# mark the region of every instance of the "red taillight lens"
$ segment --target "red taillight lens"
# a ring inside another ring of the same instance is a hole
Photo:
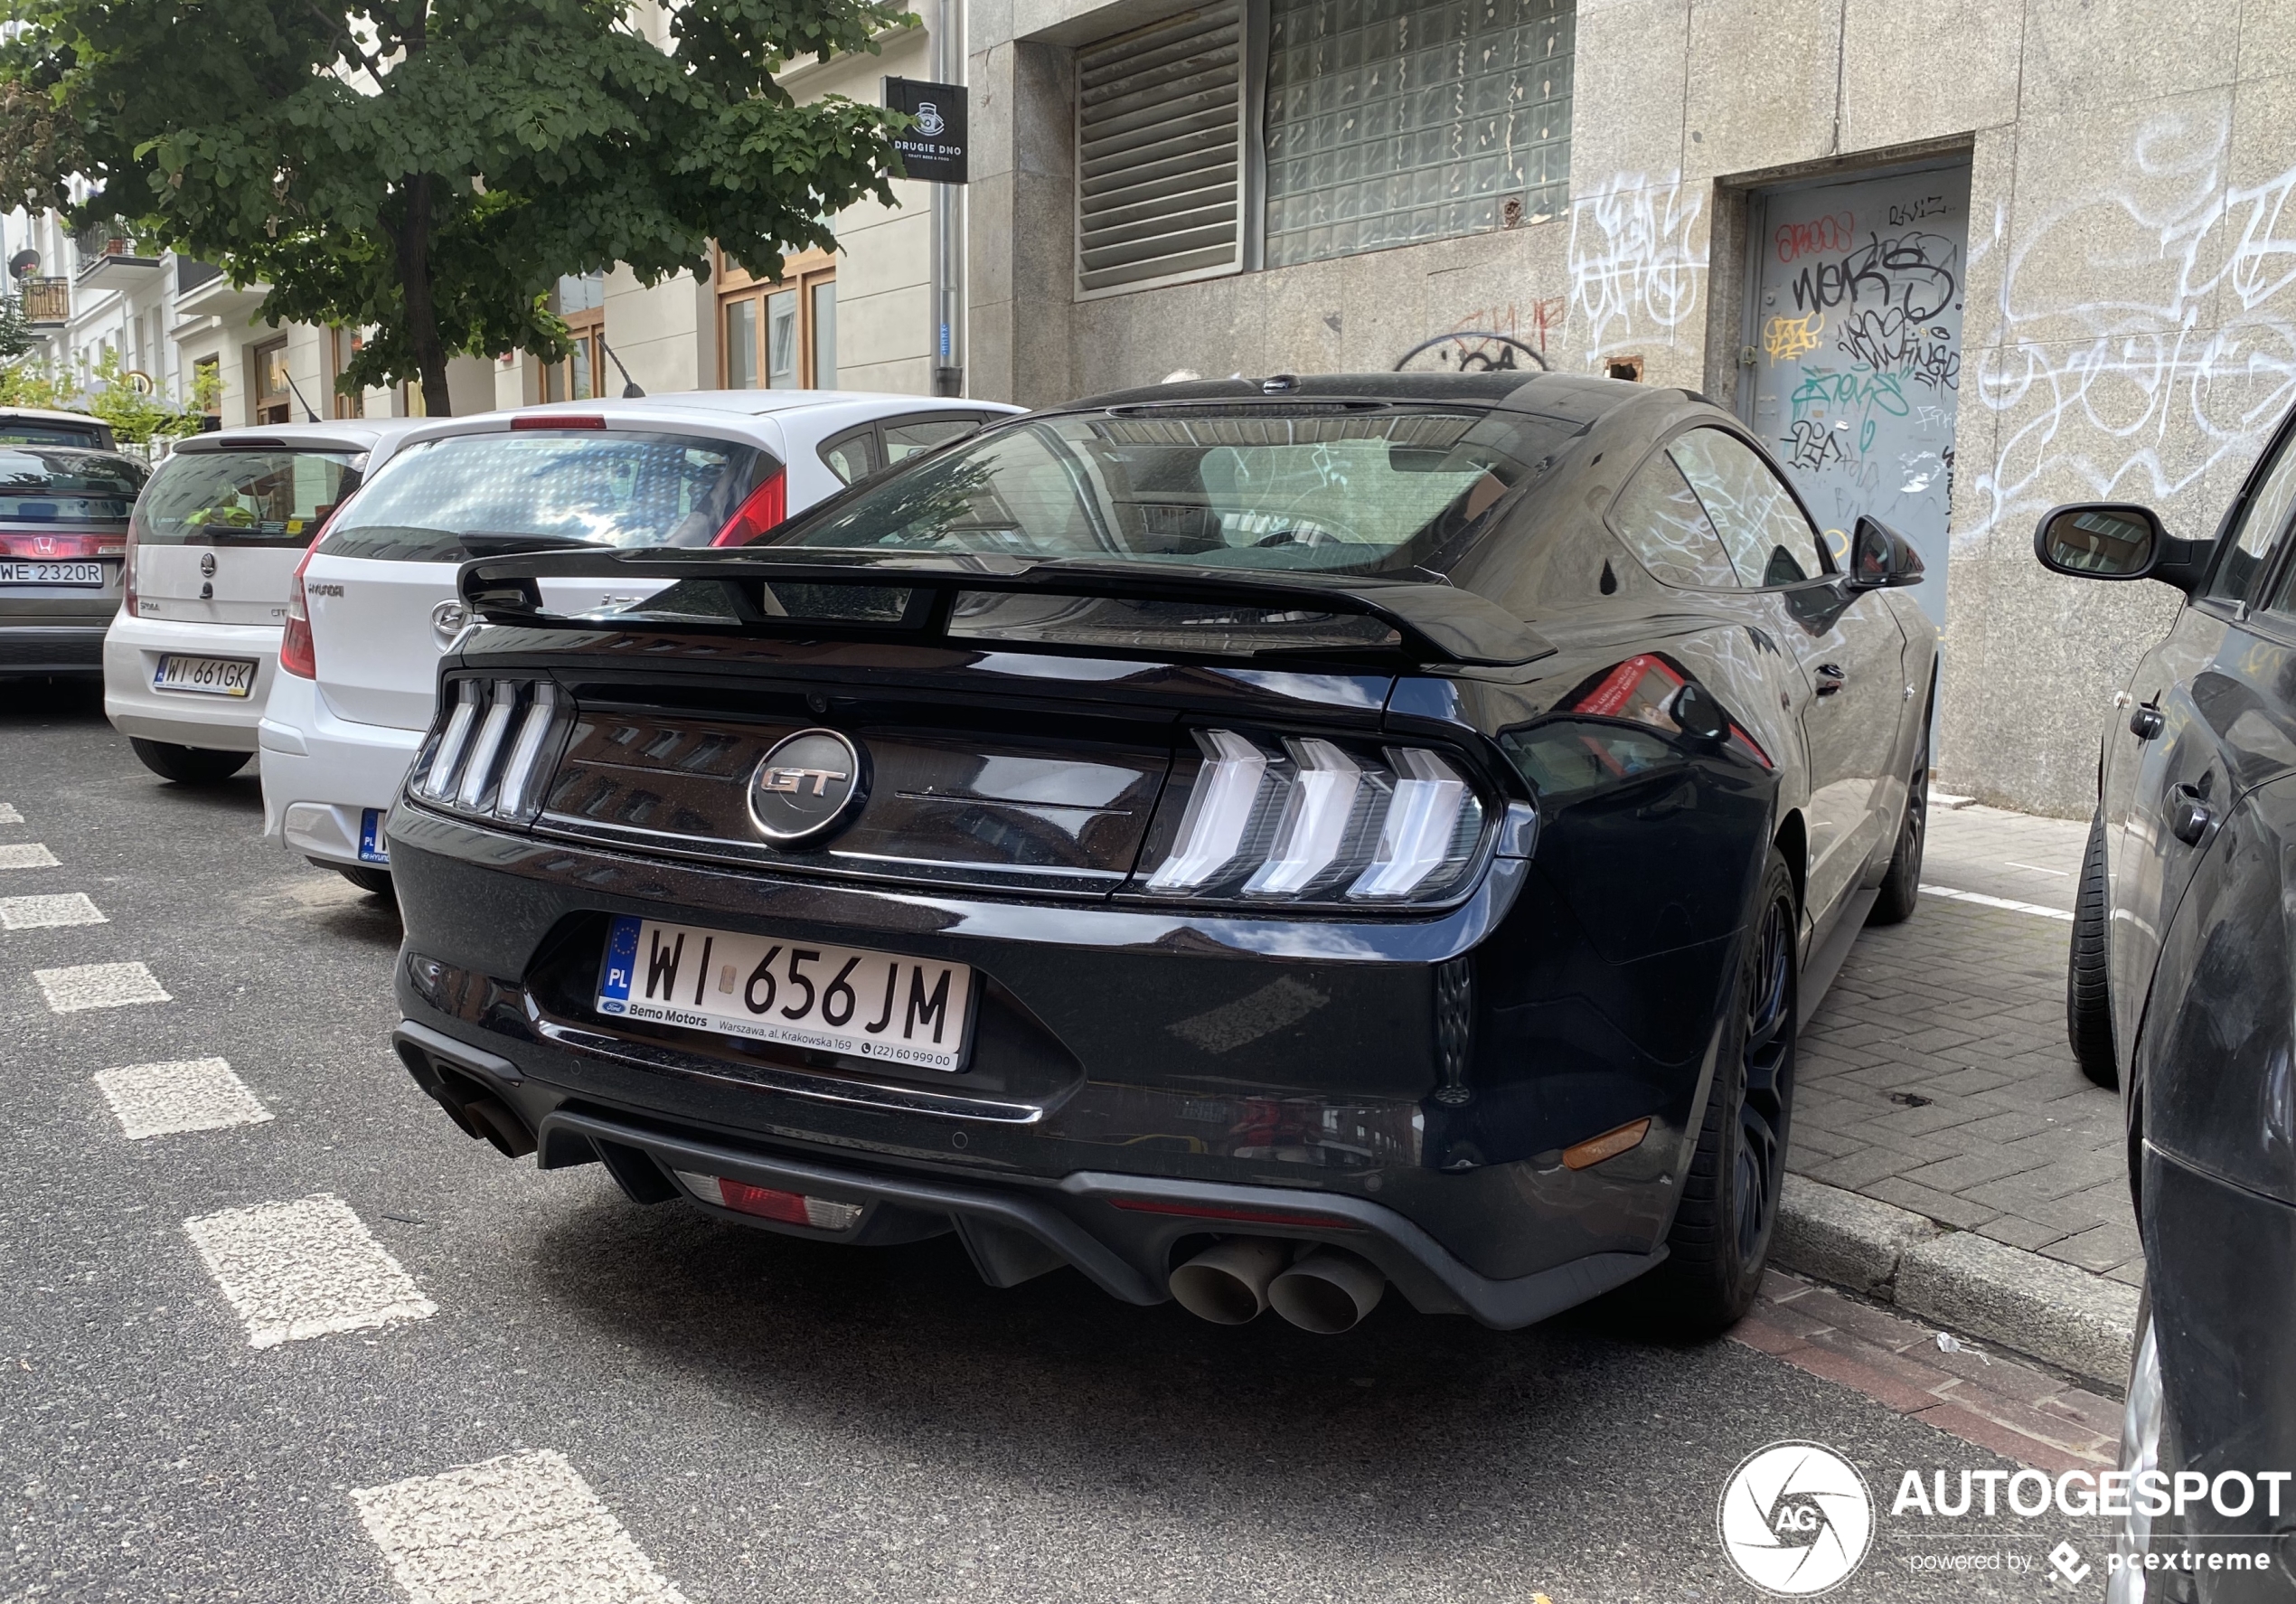
[[[786,472],[778,470],[756,487],[710,543],[714,547],[729,547],[747,544],[786,519]]]
[[[588,415],[537,414],[513,417],[509,426],[513,430],[557,429],[606,429],[607,421],[601,416]]]
[[[0,533],[0,556],[40,560],[77,560],[121,554],[126,538],[115,533],[93,534],[62,534],[18,533]]]
[[[316,672],[315,646],[304,588],[305,572],[319,544],[315,537],[295,570],[290,583],[287,618],[283,632],[278,662],[283,672],[315,681]]]

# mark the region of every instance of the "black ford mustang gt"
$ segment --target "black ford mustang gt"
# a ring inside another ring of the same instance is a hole
[[[1889,530],[1861,522],[1844,573],[1777,469],[1729,416],[1692,396],[1605,381],[1497,374],[1344,377],[1171,385],[1015,420],[867,483],[739,551],[510,554],[466,565],[462,590],[480,622],[442,664],[441,709],[388,826],[405,925],[399,1052],[463,1130],[550,1167],[602,1160],[625,1191],[823,1241],[891,1244],[953,1231],[992,1286],[1070,1266],[1120,1299],[1342,1330],[1393,1285],[1412,1306],[1517,1327],[1629,1282],[1678,1329],[1714,1330],[1744,1312],[1764,1266],[1786,1154],[1796,1019],[1865,921],[1909,913],[1918,882],[1934,633],[1907,594],[1919,561]],[[642,600],[595,614],[552,610],[569,578]]]

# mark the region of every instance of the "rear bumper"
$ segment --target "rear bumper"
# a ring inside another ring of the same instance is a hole
[[[1058,1179],[980,1176],[783,1154],[561,1104],[541,1115],[533,1128],[543,1168],[602,1160],[630,1198],[642,1205],[676,1199],[729,1221],[828,1241],[906,1241],[954,1230],[988,1285],[1008,1287],[1067,1265],[1115,1297],[1146,1306],[1168,1299],[1167,1273],[1182,1238],[1240,1232],[1341,1246],[1372,1262],[1421,1313],[1460,1313],[1502,1330],[1530,1325],[1614,1288],[1657,1266],[1666,1250],[1596,1252],[1529,1275],[1502,1279],[1480,1275],[1403,1213],[1362,1197],[1111,1172],[1076,1171]],[[523,1113],[535,1100],[514,1065],[411,1021],[394,1033],[394,1046],[419,1082],[438,1097],[442,1078],[460,1077]],[[673,1178],[675,1170],[704,1174],[861,1206],[861,1219],[838,1231],[766,1222],[698,1201]],[[1281,1213],[1284,1222],[1236,1222],[1237,1214]]]
[[[249,752],[259,750],[258,731],[275,680],[281,631],[278,627],[188,623],[132,618],[121,612],[105,635],[102,656],[106,716],[117,730],[128,736],[202,749]],[[153,683],[162,656],[171,655],[253,660],[257,665],[254,686],[247,698],[156,691]]]
[[[257,733],[261,753],[266,836],[301,854],[330,863],[357,863],[362,816],[367,809],[388,812],[425,732],[347,722],[329,712],[313,681],[282,673],[274,679]]]
[[[1424,919],[1284,921],[1075,901],[1055,905],[666,863],[479,826],[402,805],[391,816],[391,844],[407,939],[396,978],[405,1034],[541,1140],[546,1165],[606,1158],[632,1194],[661,1190],[663,1166],[772,1182],[773,1174],[819,1181],[827,1195],[900,1210],[985,1253],[967,1219],[1010,1225],[1024,1263],[1053,1254],[1127,1298],[1162,1297],[1166,1254],[1181,1236],[1259,1231],[1262,1226],[1115,1207],[1113,1195],[1304,1212],[1332,1222],[1267,1232],[1322,1238],[1373,1259],[1415,1304],[1510,1326],[1539,1318],[1649,1269],[1670,1224],[1717,1035],[1701,986],[1670,966],[1602,966],[1526,860],[1501,860],[1466,903]],[[594,1005],[605,925],[617,912],[967,962],[980,983],[973,1058],[961,1074],[913,1071],[600,1015]],[[1539,977],[1545,1003],[1488,1015],[1491,1044],[1475,1086],[1457,1086],[1439,1052],[1436,973],[1455,963]],[[1652,1122],[1640,1146],[1586,1170],[1565,1167],[1561,1148],[1641,1116]],[[1586,1002],[1609,988],[1626,1027],[1596,1028]]]
[[[102,672],[106,625],[102,622],[30,625],[0,619],[0,675],[96,675]]]

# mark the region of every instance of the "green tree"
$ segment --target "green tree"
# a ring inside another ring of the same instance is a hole
[[[24,312],[20,297],[0,292],[0,363],[13,363],[28,353],[35,343],[35,336]]]
[[[707,274],[710,241],[759,278],[778,278],[786,249],[835,246],[826,218],[866,194],[890,203],[892,117],[841,97],[798,107],[773,76],[787,60],[876,49],[875,33],[909,20],[891,0],[691,0],[645,14],[627,0],[10,0],[14,27],[0,29],[0,203],[67,208],[76,219],[118,214],[175,250],[220,264],[238,284],[269,284],[260,317],[373,329],[341,382],[345,390],[419,378],[428,413],[446,414],[448,357],[521,349],[549,362],[569,354],[565,326],[546,309],[556,278],[625,262],[648,284],[682,268]],[[96,199],[72,206],[69,184],[77,175],[95,187]],[[648,17],[666,29],[660,43],[642,31]]]
[[[118,440],[146,446],[155,439],[179,438],[201,431],[208,408],[221,396],[221,379],[212,370],[202,370],[194,379],[190,401],[180,407],[142,389],[125,371],[117,353],[106,346],[89,369],[83,363],[81,375],[52,371],[44,363],[21,363],[0,368],[0,405],[83,412],[109,423]]]

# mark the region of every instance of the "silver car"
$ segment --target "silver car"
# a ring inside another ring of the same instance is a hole
[[[121,601],[121,580],[130,514],[148,473],[143,463],[116,453],[61,446],[0,443],[0,675],[100,675],[106,631]]]

